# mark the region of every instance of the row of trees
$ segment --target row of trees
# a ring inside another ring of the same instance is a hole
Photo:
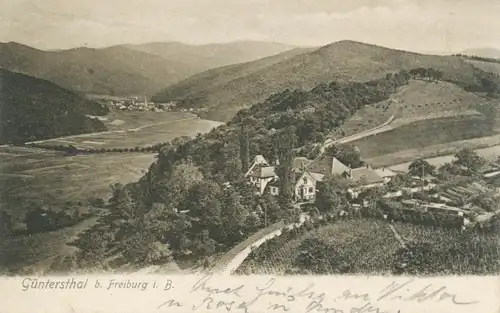
[[[34,144],[30,144],[29,146],[38,148],[47,149],[64,152],[69,155],[86,154],[113,153],[120,153],[137,152],[146,153],[153,152],[157,152],[166,144],[158,144],[150,146],[144,147],[122,148],[102,148],[98,149],[86,148],[78,148],[73,145],[52,145],[54,146],[43,144],[44,145]]]
[[[426,79],[430,81],[438,81],[442,79],[445,73],[439,70],[436,70],[432,68],[426,68],[420,67],[422,68],[411,69],[409,72],[411,76],[415,79],[418,78],[422,79]]]
[[[453,56],[457,56],[473,60],[482,61],[490,63],[500,63],[500,59],[483,57],[478,56],[474,55],[454,54],[456,55]]]

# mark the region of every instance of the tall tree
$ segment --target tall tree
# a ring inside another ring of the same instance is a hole
[[[11,216],[6,211],[2,210],[1,212],[0,210],[0,238],[6,238],[10,236],[12,234],[13,224]]]
[[[423,177],[424,176],[433,174],[435,170],[435,166],[432,166],[430,163],[423,159],[419,159],[412,162],[409,166],[409,173],[413,176]]]
[[[478,172],[480,168],[484,165],[486,161],[481,157],[473,150],[469,148],[464,148],[455,154],[454,164],[465,167],[469,172],[474,173]]]
[[[339,179],[335,177],[329,177],[323,180],[318,186],[318,190],[315,201],[315,204],[319,211],[325,213],[330,213],[339,212],[347,207],[348,203],[347,192],[347,185]]]
[[[241,127],[239,136],[240,148],[240,155],[241,167],[243,171],[245,171],[249,168],[250,164],[250,151],[249,138],[248,131],[245,127]]]
[[[280,184],[280,205],[287,205],[292,201],[293,195],[293,186],[294,182],[293,171],[292,172],[293,167],[294,149],[297,143],[297,137],[295,133],[295,126],[288,126],[278,135],[277,148],[279,159],[278,173]]]
[[[241,196],[232,188],[229,188],[224,191],[222,199],[222,210],[221,214],[223,234],[222,243],[229,247],[243,238],[246,226],[245,223],[249,215],[249,210],[241,204],[240,200]]]

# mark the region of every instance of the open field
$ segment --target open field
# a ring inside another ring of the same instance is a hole
[[[340,221],[303,233],[293,239],[278,243],[269,242],[256,249],[249,258],[245,260],[238,270],[239,274],[274,274],[281,275],[289,273],[307,273],[307,270],[300,270],[294,262],[300,253],[299,248],[301,243],[308,238],[320,238],[332,245],[336,254],[329,256],[333,259],[343,260],[342,269],[332,267],[319,274],[343,273],[348,274],[390,275],[399,263],[398,251],[402,246],[402,242],[406,245],[410,244],[429,245],[432,262],[426,262],[422,269],[415,264],[411,265],[422,275],[465,274],[490,274],[500,272],[498,235],[481,235],[464,232],[403,223],[394,223],[394,233],[388,222],[366,219]]]
[[[479,155],[490,161],[494,160],[500,156],[500,145],[475,150]],[[449,155],[444,155],[436,157],[426,158],[426,159],[430,164],[438,167],[443,165],[443,164],[451,162],[454,158],[454,154],[447,154]],[[400,171],[408,171],[408,168],[411,163],[411,161],[403,163],[392,163],[389,169]],[[465,146],[463,145],[457,145],[455,153]],[[377,164],[377,166],[384,166],[370,159],[370,164]],[[382,159],[382,157],[376,159]]]
[[[30,201],[41,200],[56,208],[68,201],[80,202],[84,203],[91,197],[101,197],[106,198],[110,190],[109,185],[117,182],[126,183],[138,180],[154,159],[154,154],[109,154],[66,156],[53,152],[33,150],[39,153],[26,154],[26,148],[8,147],[1,147],[0,152],[9,154],[0,154],[1,173],[0,177],[2,186],[0,202],[2,207],[14,216],[21,217],[24,213],[23,209]],[[22,152],[16,155],[18,149]]]
[[[468,60],[472,65],[484,71],[493,73],[500,74],[500,63],[487,62],[476,60]]]
[[[106,120],[103,121],[108,130],[124,130],[137,128],[142,126],[163,123],[167,123],[196,117],[194,114],[185,112],[139,112],[117,111],[114,110],[105,116]]]
[[[346,122],[341,128],[346,136],[370,129],[384,123],[392,114],[396,113],[396,118],[392,124],[394,127],[420,120],[459,115],[465,115],[477,113],[473,108],[475,104],[486,102],[480,95],[465,91],[461,88],[451,83],[443,82],[434,83],[417,80],[411,80],[409,84],[399,88],[397,92],[391,96],[389,100],[380,102],[376,104],[365,106]]]
[[[385,155],[364,159],[364,161],[370,164],[374,167],[389,167],[401,170],[405,170],[413,160],[420,158],[424,158],[434,165],[440,166],[453,160],[454,154],[463,148],[468,147],[475,150],[482,156],[489,160],[493,160],[500,155],[500,135],[493,135],[493,136],[457,141],[444,144],[435,145],[419,148],[408,149]]]
[[[467,116],[460,116],[437,118],[418,121],[395,128],[391,130],[350,142],[360,149],[363,158],[369,159],[410,149],[422,149],[426,147],[455,142],[458,141],[495,135],[497,132],[490,129],[488,123],[480,116],[471,115]]]
[[[152,112],[114,112],[107,116],[108,120],[104,121],[109,130],[105,132],[79,135],[55,139],[51,139],[37,142],[40,145],[54,146],[55,145],[72,145],[78,148],[86,149],[101,149],[145,147],[167,142],[177,137],[184,136],[192,136],[198,133],[204,133],[221,124],[220,122],[198,119],[194,115],[189,113],[163,112],[156,113]]]

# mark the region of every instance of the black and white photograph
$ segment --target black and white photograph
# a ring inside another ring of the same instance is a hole
[[[94,273],[203,275],[209,273],[245,277],[257,275],[290,276],[332,275],[409,276],[429,277],[500,275],[500,0],[469,0],[213,0],[1,1],[0,22],[0,275],[7,276],[85,275]]]

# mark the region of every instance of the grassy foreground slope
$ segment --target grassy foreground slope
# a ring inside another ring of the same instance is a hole
[[[197,92],[184,94],[178,89],[202,90],[201,86],[206,85],[210,79],[201,74],[186,83],[182,82],[176,85],[170,86],[156,97],[164,100],[169,99],[169,95],[182,95],[182,99],[186,106],[203,107],[209,107],[208,117],[212,119],[227,121],[240,109],[262,101],[274,93],[294,88],[310,89],[319,84],[331,81],[366,81],[385,76],[388,72],[421,67],[437,69],[445,73],[443,80],[454,81],[464,85],[475,85],[479,81],[477,74],[479,70],[459,57],[426,55],[391,49],[373,45],[350,41],[340,41],[309,52],[299,54],[295,56],[254,71],[249,74],[245,72],[235,77],[234,72],[228,79],[224,68],[212,71],[209,77],[224,76],[216,80],[228,82]],[[252,66],[253,61],[246,66]]]
[[[352,274],[387,275],[399,274],[399,266],[404,259],[402,255],[402,244],[420,247],[417,252],[425,251],[423,255],[416,255],[414,260],[409,259],[406,270],[414,274],[423,275],[495,274],[500,272],[498,234],[481,235],[455,230],[403,223],[394,223],[394,230],[402,237],[402,243],[397,239],[388,222],[378,220],[364,219],[354,220],[339,221],[308,231],[303,229],[301,233],[289,233],[273,239],[256,249],[243,263],[237,271],[241,274],[323,274]],[[314,253],[319,253],[316,247],[308,245],[319,241],[329,245],[331,252],[321,255],[321,259],[314,259]],[[307,257],[307,253],[313,253],[312,259]]]

